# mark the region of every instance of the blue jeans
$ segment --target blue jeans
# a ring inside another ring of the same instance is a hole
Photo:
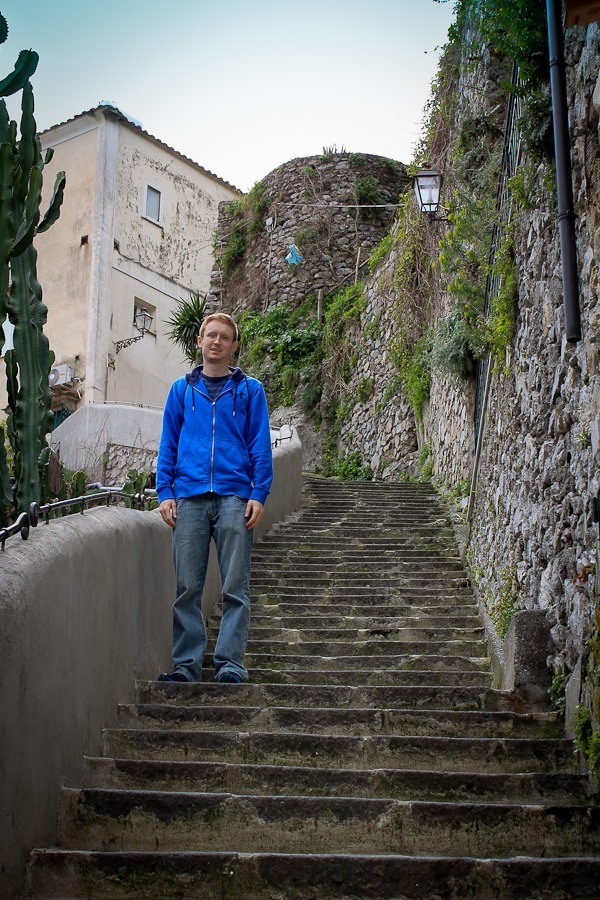
[[[250,613],[249,585],[253,532],[246,529],[244,514],[248,500],[235,496],[221,496],[211,492],[200,496],[178,499],[176,526],[173,532],[173,555],[176,579],[176,598],[173,608],[173,670],[181,673],[192,681],[200,681],[203,659],[207,643],[207,635],[201,608],[201,598],[206,576],[211,538],[215,541],[222,584],[223,613],[214,654],[215,680],[227,672],[235,673],[245,682],[249,676],[243,664],[248,636]]]

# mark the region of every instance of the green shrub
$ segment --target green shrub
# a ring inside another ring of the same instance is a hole
[[[357,395],[360,402],[365,402],[373,395],[374,385],[375,381],[373,377],[361,376],[357,389]]]
[[[322,355],[321,334],[313,309],[314,305],[310,298],[298,309],[290,309],[284,304],[276,304],[264,313],[256,310],[245,310],[240,316],[238,322],[240,329],[240,364],[251,373],[264,380],[269,401],[273,406],[290,405],[294,402],[297,389],[302,382],[313,382]]]
[[[433,459],[430,442],[426,442],[419,450],[417,463],[418,465],[420,480],[427,482],[431,481],[433,473]]]
[[[515,566],[499,570],[500,582],[492,602],[490,613],[500,637],[505,637],[514,613],[520,609],[520,599]]]
[[[309,226],[298,231],[295,237],[295,243],[300,250],[315,244],[320,240],[320,233],[318,228],[314,226]]]
[[[553,676],[550,688],[548,690],[550,701],[554,709],[561,713],[564,713],[566,703],[565,690],[565,676],[561,673],[555,673]]]
[[[320,402],[323,390],[323,384],[318,380],[317,382],[307,383],[304,386],[302,393],[302,405],[305,412],[308,412],[316,407],[319,402]]]
[[[369,258],[368,266],[370,274],[373,274],[381,263],[390,253],[393,249],[396,243],[396,238],[393,231],[389,231],[382,239],[379,243],[373,250]]]
[[[346,480],[372,480],[373,476],[373,472],[371,468],[363,463],[359,450],[342,456],[334,455],[327,458],[324,468],[324,474],[329,477],[336,477]]]
[[[434,334],[432,343],[431,362],[432,368],[438,368],[460,379],[467,379],[475,372],[475,360],[473,354],[473,340],[472,331],[462,315],[460,309],[455,308],[449,316],[440,322]]]
[[[362,205],[380,205],[387,203],[387,197],[383,192],[379,181],[372,175],[365,175],[358,178],[355,183],[355,196],[357,204]]]
[[[590,745],[593,734],[593,729],[590,709],[582,705],[578,705],[575,714],[575,746],[587,757],[589,753]]]
[[[365,157],[361,154],[351,153],[348,158],[349,163],[353,166],[359,168],[366,166],[366,161]]]
[[[326,304],[323,334],[325,344],[328,348],[332,349],[339,345],[344,333],[349,326],[360,324],[360,314],[366,309],[366,301],[363,284],[359,282],[343,289],[336,293]]]
[[[430,396],[431,374],[431,355],[432,341],[427,331],[412,348],[404,335],[397,336],[390,346],[390,354],[393,364],[398,371],[403,385],[406,397],[418,421],[422,422],[423,409]]]
[[[164,323],[171,328],[167,333],[169,340],[182,350],[187,361],[193,366],[196,362],[200,352],[197,343],[202,321],[205,314],[206,296],[197,291],[191,292],[188,299],[180,298],[170,316]]]
[[[224,251],[220,259],[223,272],[225,276],[230,276],[237,264],[243,256],[246,250],[247,244],[247,239],[245,229],[245,223],[242,221],[238,221],[233,226]]]

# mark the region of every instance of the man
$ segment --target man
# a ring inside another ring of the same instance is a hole
[[[207,316],[202,323],[198,340],[204,363],[174,382],[167,398],[158,457],[156,483],[162,519],[173,529],[173,555],[176,579],[176,597],[173,607],[173,633],[172,672],[160,674],[158,681],[200,681],[207,638],[201,607],[211,539],[215,541],[223,593],[223,613],[214,655],[215,681],[241,683],[249,678],[243,662],[247,642],[250,614],[249,583],[253,530],[262,517],[273,474],[270,431],[266,398],[262,383],[229,365],[240,340],[235,320],[223,312]]]

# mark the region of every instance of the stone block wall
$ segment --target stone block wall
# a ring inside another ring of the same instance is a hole
[[[395,248],[374,275],[365,280],[366,309],[361,316],[360,326],[347,336],[356,361],[350,380],[344,389],[344,395],[350,403],[351,409],[341,428],[339,445],[342,453],[360,453],[364,464],[371,468],[375,478],[393,480],[409,475],[416,476],[418,444],[415,417],[398,380],[398,374],[392,362],[390,351],[396,329],[394,308],[389,292],[390,274],[394,269],[398,252]]]
[[[470,547],[475,570],[481,573],[480,589],[496,598],[511,580],[514,600],[521,608],[545,610],[554,645],[549,660],[555,673],[569,676],[584,653],[594,627],[594,610],[597,603],[597,527],[591,522],[592,499],[600,489],[600,443],[598,437],[600,402],[598,270],[600,234],[598,229],[600,160],[598,141],[598,109],[594,106],[600,62],[600,32],[597,25],[569,30],[566,41],[573,179],[575,189],[577,245],[580,280],[580,303],[583,337],[576,346],[565,343],[558,221],[551,192],[546,194],[537,208],[521,211],[514,217],[516,262],[519,270],[518,320],[515,340],[505,369],[494,374],[474,510]]]
[[[600,31],[598,24],[570,29],[566,34],[567,69],[583,340],[573,346],[565,343],[558,219],[551,165],[522,160],[538,184],[532,203],[513,207],[514,254],[518,271],[518,303],[516,331],[504,361],[496,365],[492,378],[466,552],[474,588],[492,617],[502,610],[509,616],[518,610],[542,610],[552,641],[547,659],[550,671],[567,679],[581,669],[598,626],[598,526],[592,520],[592,500],[600,490],[600,402],[598,264],[600,253],[600,152],[598,131],[600,107]],[[418,424],[398,382],[390,351],[397,325],[397,302],[392,275],[399,248],[394,248],[372,275],[360,266],[367,304],[357,327],[347,335],[355,364],[343,394],[349,405],[338,436],[340,452],[358,452],[377,478],[399,479],[419,475],[419,449],[429,446],[434,478],[450,489],[473,478],[475,379],[460,381],[433,370],[430,399]],[[236,275],[214,299],[230,310],[280,300],[294,305],[309,294],[354,281],[358,246],[362,243],[366,258],[391,222],[354,221],[350,208],[336,212],[336,196],[350,202],[354,172],[348,156],[338,156],[324,164],[319,158],[295,160],[268,176],[269,214],[278,214],[274,235],[260,234]],[[469,54],[465,48],[457,84],[459,117],[484,115],[494,128],[501,128],[507,102],[497,89],[506,67],[487,52]],[[447,190],[452,191],[452,135],[434,139],[435,162],[447,170]],[[426,314],[432,324],[448,313],[449,302],[436,279],[433,302]],[[300,268],[290,267],[283,259],[293,241],[305,256]],[[315,246],[301,243],[297,235],[314,227]],[[440,226],[431,224],[432,266]],[[220,225],[225,233],[225,210]],[[320,203],[334,203],[327,211]]]
[[[210,306],[236,312],[251,307],[265,309],[276,302],[297,306],[310,294],[334,292],[339,286],[353,283],[357,266],[361,274],[372,250],[386,234],[393,220],[398,196],[408,183],[404,165],[395,161],[367,154],[337,152],[291,160],[267,175],[260,184],[264,194],[264,204],[255,226],[248,210],[241,225],[233,203],[220,204],[216,244],[216,262],[211,277]],[[249,236],[246,251],[228,276],[224,276],[220,262],[232,228],[245,227]],[[360,185],[368,178],[380,196],[374,200],[361,202],[378,204],[378,208],[361,208]],[[290,265],[285,259],[292,243],[298,247],[303,259],[298,265]],[[267,230],[266,219],[272,220],[272,230]]]

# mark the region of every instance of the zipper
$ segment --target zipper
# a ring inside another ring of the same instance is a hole
[[[212,402],[212,425],[211,448],[210,475],[210,487],[211,493],[213,490],[214,457],[215,441],[216,414],[216,400]]]
[[[210,471],[210,491],[213,492],[214,459],[216,423],[216,402],[224,395],[222,394],[231,392],[231,387],[226,391],[222,390],[215,400],[211,401],[212,407],[212,423],[211,446]],[[205,394],[204,396],[209,396]]]

